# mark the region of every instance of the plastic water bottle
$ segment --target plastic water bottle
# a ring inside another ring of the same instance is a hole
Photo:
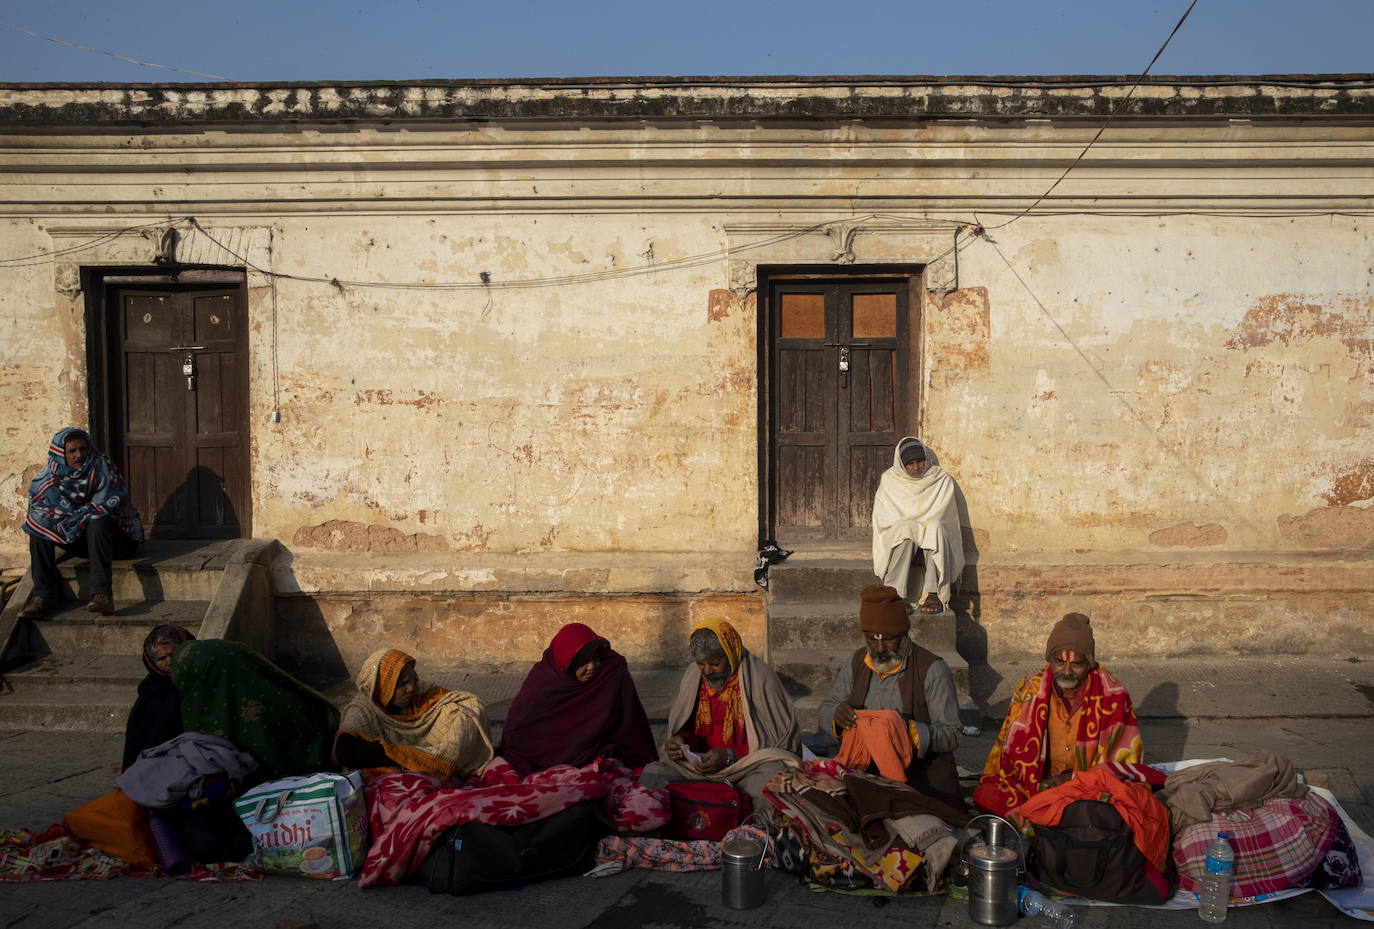
[[[1221,832],[1208,848],[1201,893],[1199,899],[1199,916],[1204,922],[1221,923],[1225,921],[1234,871],[1234,851],[1230,843],[1231,833]]]
[[[1057,929],[1075,929],[1075,912],[1068,905],[1049,899],[1038,891],[1021,885],[1018,890],[1018,908],[1021,914],[1028,916],[1041,916],[1047,923],[1052,925]]]

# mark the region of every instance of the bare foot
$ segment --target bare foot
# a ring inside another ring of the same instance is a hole
[[[925,614],[938,614],[943,612],[944,608],[938,596],[934,593],[930,593],[921,604],[919,608],[919,612]]]

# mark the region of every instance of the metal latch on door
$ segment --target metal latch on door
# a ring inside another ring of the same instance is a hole
[[[173,351],[185,352],[182,367],[182,372],[185,377],[188,391],[194,391],[197,372],[194,352],[205,350],[205,346],[173,346]]]
[[[868,348],[869,344],[865,342],[853,342],[848,344],[836,343],[823,343],[828,347],[838,347],[838,370],[840,374],[840,388],[848,388],[848,373],[850,369],[850,351],[852,347]]]

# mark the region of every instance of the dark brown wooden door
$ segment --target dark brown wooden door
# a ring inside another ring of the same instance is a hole
[[[111,403],[118,458],[150,538],[237,538],[248,528],[247,389],[246,320],[239,289],[124,287],[111,292],[114,396]]]
[[[773,334],[771,396],[772,449],[770,474],[775,537],[781,540],[856,540],[869,535],[873,494],[882,471],[889,467],[901,424],[906,422],[907,321],[908,285],[905,279],[845,281],[781,281],[769,285],[770,330]]]

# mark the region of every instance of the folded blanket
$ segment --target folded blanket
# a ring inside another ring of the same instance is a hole
[[[670,819],[666,791],[651,791],[639,785],[632,770],[605,756],[582,768],[560,765],[522,778],[515,768],[498,756],[475,778],[456,786],[428,775],[405,771],[384,775],[366,787],[372,841],[359,883],[360,887],[395,885],[419,867],[439,835],[452,826],[472,821],[496,825],[517,825],[543,819],[584,800],[600,800],[599,814],[617,831],[647,831],[664,825]]]

